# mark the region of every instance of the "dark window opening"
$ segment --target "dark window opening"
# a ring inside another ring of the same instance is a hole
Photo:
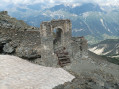
[[[0,53],[3,53],[3,50],[4,44],[0,44]]]

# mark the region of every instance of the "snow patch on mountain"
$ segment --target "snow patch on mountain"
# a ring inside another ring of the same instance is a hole
[[[81,28],[82,29],[74,29],[73,32],[79,32],[85,30]]]
[[[106,27],[104,23],[103,19],[100,19],[100,21],[105,29],[107,29],[108,32],[112,33],[109,28]]]
[[[82,15],[85,20],[86,20],[86,19],[89,15],[91,13],[88,12],[84,12],[86,13],[82,13],[84,14]]]
[[[100,21],[105,29],[107,29],[105,25],[104,26],[104,22],[103,19],[100,19]]]
[[[99,55],[101,55],[104,51],[104,47],[102,48],[97,48],[97,46],[93,48],[88,49],[90,50],[90,51],[95,53]]]
[[[70,74],[61,68],[55,68],[42,66],[34,64],[31,63],[27,61],[14,56],[2,55],[0,55],[0,89],[51,89],[60,84],[64,84],[64,83],[72,80],[73,78],[74,80],[74,76]]]

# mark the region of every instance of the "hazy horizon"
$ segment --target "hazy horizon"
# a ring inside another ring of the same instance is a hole
[[[25,5],[28,4],[32,4],[30,5],[35,4],[39,4],[37,3],[41,4],[50,5],[48,6],[59,4],[74,4],[89,3],[96,3],[100,5],[110,5],[119,6],[119,0],[104,0],[106,1],[102,0],[86,0],[80,1],[82,0],[78,1],[80,0],[69,0],[71,1],[67,0],[61,0],[63,1],[57,0],[1,0],[0,3],[0,7],[3,9],[10,5],[25,4]]]

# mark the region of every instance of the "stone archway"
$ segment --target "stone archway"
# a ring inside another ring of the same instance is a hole
[[[55,20],[44,22],[42,22],[40,26],[40,30],[41,46],[41,57],[43,61],[45,58],[46,63],[45,61],[45,65],[50,66],[56,66],[58,62],[61,62],[58,64],[61,64],[63,66],[68,63],[70,63],[70,62],[69,58],[64,58],[65,63],[60,60],[59,58],[58,60],[56,59],[60,57],[58,55],[63,53],[65,56],[69,57],[69,55],[73,53],[72,52],[70,49],[71,49],[71,24],[70,20],[66,19],[67,20]],[[64,50],[65,48],[65,52]],[[61,61],[57,61],[59,60]],[[63,63],[65,64],[62,64]]]
[[[55,49],[62,46],[62,36],[63,32],[62,29],[58,28],[55,28],[53,31],[53,48]]]

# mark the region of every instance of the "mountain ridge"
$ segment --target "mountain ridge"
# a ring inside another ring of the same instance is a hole
[[[89,47],[89,50],[99,55],[113,56],[116,55],[114,56],[119,55],[119,39],[109,39],[105,40],[100,42],[101,43],[95,44]]]

